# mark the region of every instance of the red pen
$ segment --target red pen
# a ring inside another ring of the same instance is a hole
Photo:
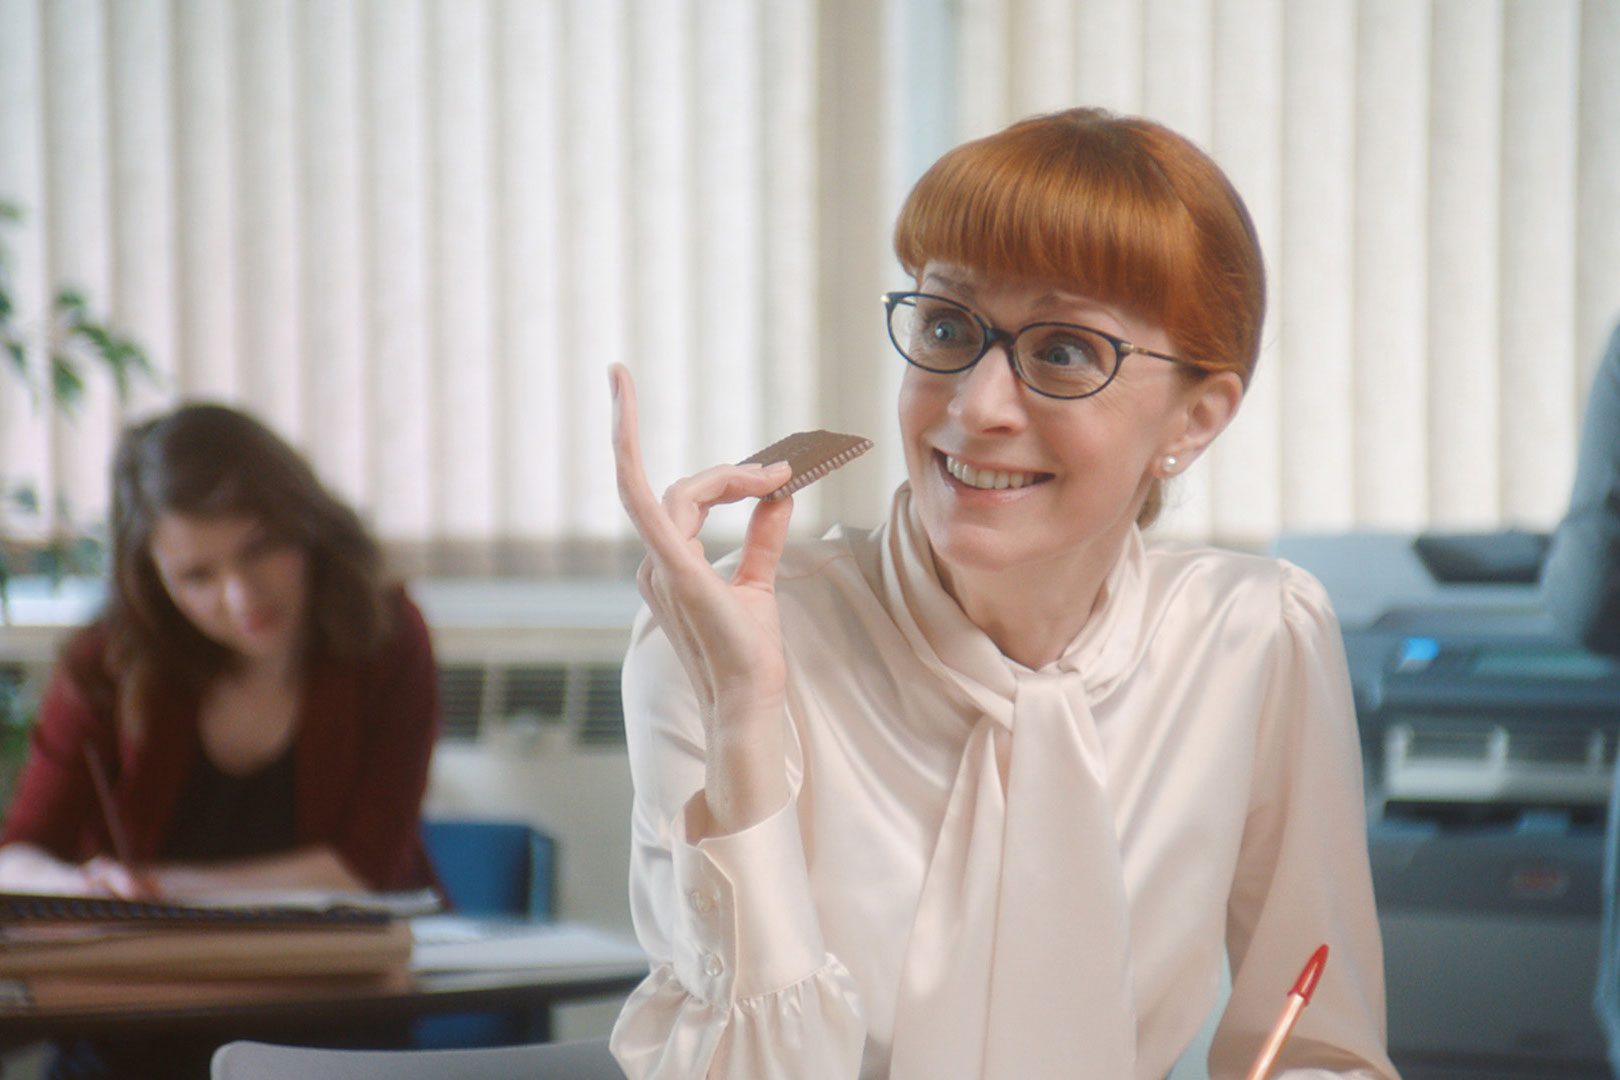
[[[1310,957],[1287,996],[1286,1003],[1271,1032],[1246,1076],[1246,1080],[1266,1080],[1301,1013],[1312,997],[1326,962],[1329,947],[1323,943]]]

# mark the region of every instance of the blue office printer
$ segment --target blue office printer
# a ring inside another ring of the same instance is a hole
[[[1315,573],[1329,590],[1344,629],[1366,765],[1369,845],[1385,950],[1391,1053],[1406,1080],[1608,1080],[1604,1042],[1590,1006],[1598,957],[1604,822],[1620,729],[1620,664],[1567,643],[1539,606],[1533,574],[1447,580],[1425,561],[1410,536],[1360,534],[1283,538],[1275,552]]]

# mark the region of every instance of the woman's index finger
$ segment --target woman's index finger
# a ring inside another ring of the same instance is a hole
[[[649,546],[657,546],[662,552],[666,545],[680,545],[680,540],[647,479],[639,441],[637,408],[633,378],[623,364],[615,363],[609,366],[610,385],[613,397],[613,445],[616,479],[621,502],[637,531]]]

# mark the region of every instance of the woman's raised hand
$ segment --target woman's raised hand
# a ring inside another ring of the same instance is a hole
[[[704,717],[706,741],[706,800],[713,834],[730,833],[759,821],[783,805],[787,792],[784,731],[785,668],[774,582],[792,511],[791,497],[757,504],[749,520],[739,563],[727,580],[709,565],[698,537],[710,508],[768,494],[788,480],[792,469],[784,462],[767,465],[718,465],[673,483],[659,501],[646,478],[639,441],[635,389],[627,368],[616,363],[608,371],[614,399],[613,439],[619,497],[648,551],[637,573],[640,592],[674,648],[694,688]]]

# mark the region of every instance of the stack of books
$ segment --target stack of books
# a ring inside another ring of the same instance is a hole
[[[432,904],[431,896],[361,897],[291,894],[200,903],[134,901],[87,897],[0,893],[0,1011],[57,1008],[107,1008],[203,1002],[220,998],[259,1000],[308,995],[314,983],[372,989],[408,985],[412,940],[408,916]]]

